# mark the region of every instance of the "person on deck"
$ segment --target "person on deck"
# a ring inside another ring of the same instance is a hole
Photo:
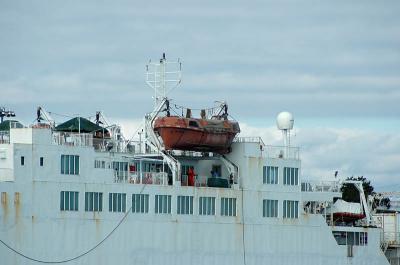
[[[194,177],[195,175],[193,167],[190,167],[188,171],[188,186],[194,186]]]

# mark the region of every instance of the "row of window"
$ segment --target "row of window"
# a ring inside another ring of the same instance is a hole
[[[299,207],[298,209],[299,202],[297,201],[288,200],[284,200],[282,206],[283,210],[283,214],[282,217],[286,219],[298,219],[299,213]],[[270,217],[277,218],[278,216],[278,200],[263,199],[263,217]]]
[[[78,211],[79,199],[79,192],[73,191],[61,191],[60,196],[60,211]],[[103,193],[99,192],[85,192],[85,211],[94,211],[101,212],[103,209]],[[109,212],[126,212],[126,193],[109,193]],[[132,213],[148,213],[149,209],[149,194],[132,194]],[[171,214],[171,195],[155,195],[155,214]],[[193,215],[193,196],[177,196],[177,214],[184,215]],[[283,212],[282,217],[288,219],[297,219],[299,215],[299,201],[284,200],[282,206]],[[199,215],[215,215],[215,197],[199,197],[199,206],[198,211]],[[220,214],[223,216],[236,216],[236,198],[221,198]],[[278,217],[278,200],[263,199],[263,217]]]
[[[60,211],[79,211],[79,192],[75,191],[60,191]],[[92,212],[101,212],[103,209],[103,192],[85,192],[85,211]],[[109,212],[126,212],[126,193],[109,193]],[[149,213],[149,194],[132,194],[132,213]],[[171,195],[155,195],[155,214],[171,214]],[[193,215],[193,196],[177,196],[177,214],[184,215]],[[215,205],[216,197],[199,197],[199,215],[216,215]],[[221,210],[220,214],[223,216],[236,216],[236,198],[221,198]]]
[[[284,167],[283,176],[283,184],[286,185],[299,185],[299,172],[298,168],[286,167]],[[266,184],[278,184],[278,174],[279,170],[278,167],[272,166],[264,166],[263,169],[263,183]]]

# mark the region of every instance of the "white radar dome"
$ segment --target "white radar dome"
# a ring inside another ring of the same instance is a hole
[[[294,122],[294,118],[292,114],[290,112],[286,112],[286,111],[278,114],[277,119],[277,125],[278,129],[283,130],[289,130],[293,129]]]

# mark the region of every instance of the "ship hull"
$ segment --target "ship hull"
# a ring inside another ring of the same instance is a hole
[[[38,181],[31,185],[9,185],[0,182],[0,191],[8,193],[0,208],[0,238],[12,248],[20,253],[43,262],[61,262],[71,259],[75,259],[63,264],[86,265],[106,265],[111,264],[132,265],[141,264],[156,265],[160,264],[183,265],[191,264],[202,265],[216,264],[243,265],[271,264],[276,265],[381,265],[388,264],[384,255],[376,250],[380,247],[373,242],[379,242],[380,229],[368,229],[369,244],[365,246],[354,246],[354,257],[350,258],[346,256],[348,246],[338,246],[322,215],[309,215],[293,221],[268,220],[264,218],[242,219],[243,209],[239,207],[237,217],[209,216],[193,216],[177,215],[174,203],[172,213],[165,215],[154,214],[154,204],[150,204],[149,213],[135,214],[128,208],[128,216],[124,219],[124,213],[115,213],[106,211],[107,205],[103,205],[104,212],[86,212],[82,210],[75,212],[60,212],[57,198],[60,190],[70,189],[82,192],[98,190],[116,192],[124,191],[128,194],[136,194],[143,192],[153,198],[157,194],[182,194],[197,196],[236,197],[241,206],[243,197],[250,201],[264,196],[262,191],[254,192],[215,188],[211,190],[182,187],[179,191],[172,187],[114,184],[44,182]],[[0,243],[1,264],[26,265],[40,264],[16,253]],[[17,191],[20,195],[20,202],[14,198]],[[49,201],[45,198],[56,198]]]

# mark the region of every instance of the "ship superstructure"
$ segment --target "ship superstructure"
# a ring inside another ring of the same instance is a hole
[[[293,117],[284,112],[278,120],[278,126],[284,133],[285,144],[281,146],[267,146],[259,137],[236,137],[229,147],[229,152],[212,152],[208,149],[171,150],[165,147],[162,136],[154,129],[154,121],[168,111],[167,84],[169,79],[180,84],[180,72],[166,70],[165,56],[153,66],[156,70],[148,82],[155,87],[155,109],[146,116],[140,141],[125,140],[117,126],[107,126],[87,131],[82,130],[82,120],[77,118],[78,130],[61,128],[54,125],[11,128],[2,135],[0,146],[0,256],[3,264],[29,264],[52,263],[81,264],[280,264],[325,264],[380,265],[389,264],[381,249],[381,230],[369,219],[361,224],[345,225],[335,222],[326,210],[340,194],[338,182],[309,183],[302,179],[299,148],[290,146],[290,130],[293,125]],[[177,78],[166,79],[167,72],[177,74]]]

